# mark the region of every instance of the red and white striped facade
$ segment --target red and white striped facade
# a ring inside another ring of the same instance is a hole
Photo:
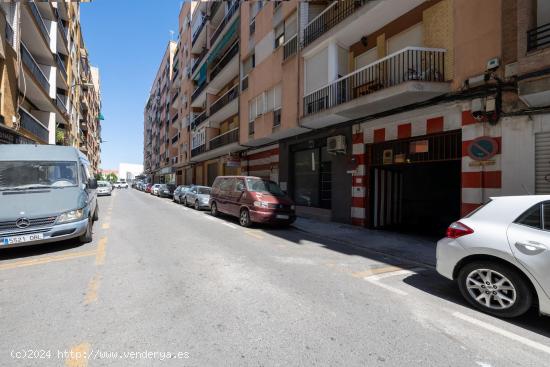
[[[477,207],[490,197],[501,195],[501,178],[502,174],[501,165],[501,123],[494,126],[486,122],[478,122],[470,112],[470,103],[454,103],[456,104],[434,106],[373,120],[353,126],[352,131],[353,149],[352,153],[357,166],[352,179],[352,201],[351,216],[353,224],[363,226],[367,224],[369,197],[369,158],[366,153],[366,144],[376,143],[432,134],[461,129],[462,137],[461,202],[461,214],[463,215]],[[467,154],[469,144],[475,139],[482,136],[489,136],[495,138],[499,145],[497,154],[491,159],[495,164],[482,166],[474,164],[471,158]]]
[[[241,157],[241,174],[246,175],[257,176],[263,178],[272,180],[278,183],[279,173],[279,148],[278,144],[253,150],[247,151],[245,156]]]

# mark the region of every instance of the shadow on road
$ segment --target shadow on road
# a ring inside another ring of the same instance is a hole
[[[455,282],[438,275],[435,271],[428,271],[410,275],[403,280],[404,283],[409,285],[430,295],[455,304],[469,308],[471,307],[460,294]],[[520,317],[512,319],[501,319],[511,324],[525,329],[546,337],[550,338],[550,318],[545,316],[540,316],[537,309],[533,308],[525,314]]]
[[[10,248],[0,250],[0,261],[17,259],[29,257],[34,256],[50,254],[59,252],[71,249],[77,248],[83,245],[76,238],[73,239],[57,242]]]

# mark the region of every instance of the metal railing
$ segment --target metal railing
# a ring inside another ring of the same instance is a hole
[[[207,53],[208,50],[205,47],[193,64],[191,68],[191,73],[194,73],[196,69],[200,64]]]
[[[21,108],[19,109],[20,121],[21,127],[34,135],[44,142],[48,143],[49,139],[49,132],[47,128],[33,116],[29,113]]]
[[[207,83],[204,81],[203,83],[196,88],[193,92],[192,97],[191,95],[191,100],[194,101],[202,92],[205,88]]]
[[[445,50],[441,49],[414,47],[408,47],[359,69],[320,88],[310,93],[304,97],[304,115],[312,114],[350,101],[383,89],[409,81],[444,82],[444,62]]]
[[[209,141],[209,150],[211,150],[236,142],[238,142],[239,138],[239,129],[238,127],[234,129],[226,132],[214,138]]]
[[[254,127],[254,119],[253,121],[249,121],[248,126],[248,131],[249,135],[253,135],[255,130]]]
[[[50,35],[49,31],[46,26],[43,18],[35,2],[28,2],[31,12],[36,21],[37,22],[42,33],[48,41],[48,43],[50,39]]]
[[[174,95],[171,100],[172,105],[173,104],[175,100],[179,97],[179,89]]]
[[[206,17],[203,15],[200,16],[202,17],[198,20],[200,23],[200,24],[196,31],[192,33],[192,48],[196,42],[198,38],[198,36],[202,31],[206,23]]]
[[[172,118],[171,122],[172,124],[176,122],[177,121],[179,117],[179,113],[175,113],[177,114]]]
[[[58,66],[58,67],[61,71],[65,79],[67,79],[67,72],[65,64],[59,55],[60,54],[56,54],[56,62]]]
[[[286,42],[284,43],[283,48],[284,50],[283,55],[283,60],[285,60],[290,57],[296,54],[298,47],[298,39],[297,35],[295,35]]]
[[[214,102],[210,108],[210,116],[211,116],[220,110],[232,101],[238,97],[238,85],[235,85],[228,91]]]
[[[326,9],[313,19],[305,26],[303,36],[303,47],[306,47],[322,35],[352,14],[363,5],[370,0],[342,0],[332,2]]]
[[[63,100],[63,96],[59,95],[56,95],[56,104],[58,108],[63,112],[61,113],[68,114],[66,106]]]
[[[527,33],[527,51],[531,51],[533,50],[550,46],[550,23],[546,24],[530,30]]]
[[[210,45],[212,46],[219,36],[226,25],[227,25],[234,15],[239,7],[240,6],[239,1],[234,1],[232,5],[231,4],[229,8],[223,19],[213,33],[210,39]]]
[[[237,55],[239,51],[239,42],[235,42],[219,61],[213,68],[211,72],[210,80],[212,81],[229,63],[233,58],[233,57]]]
[[[68,34],[67,30],[64,25],[61,19],[58,14],[57,15],[57,25],[60,32],[62,36],[61,38],[62,38],[65,44],[67,44],[68,43],[67,38],[68,38]],[[57,13],[57,11],[55,12]]]
[[[208,117],[207,111],[205,110],[200,114],[195,116],[192,121],[191,124],[191,128],[193,129],[200,125],[201,123],[205,121]]]
[[[5,35],[7,42],[10,46],[14,47],[14,30],[10,23],[6,20],[5,31]]]
[[[191,149],[191,157],[194,157],[205,152],[206,152],[206,144],[204,144],[200,146],[195,148]]]
[[[23,63],[26,65],[42,87],[43,87],[45,91],[49,94],[50,85],[48,79],[45,75],[24,44],[21,41],[21,55]]]

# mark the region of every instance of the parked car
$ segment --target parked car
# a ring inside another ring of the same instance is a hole
[[[86,156],[73,147],[50,145],[25,145],[0,145],[0,225],[0,249],[20,246],[33,245],[76,238],[83,243],[92,242],[92,223],[98,219],[99,209],[97,202],[97,181],[90,174],[90,164]]]
[[[252,176],[219,176],[214,180],[210,201],[211,213],[215,216],[222,213],[237,217],[241,226],[247,227],[254,223],[268,223],[290,225],[295,219],[295,207],[292,201],[280,188],[275,182]]]
[[[145,185],[144,190],[147,193],[151,193],[151,191],[153,184],[149,183]]]
[[[161,185],[162,184],[156,184],[152,185],[150,192],[152,195],[159,196],[159,189]]]
[[[116,183],[115,181],[114,187],[119,188],[123,188],[127,189],[128,187],[128,183],[124,181],[117,181]]]
[[[176,188],[177,187],[173,184],[161,184],[158,190],[158,194],[160,198],[161,197],[172,198],[173,196],[174,191]]]
[[[490,202],[449,226],[446,237],[437,243],[437,270],[442,276],[458,281],[458,287],[464,298],[474,307],[484,312],[501,317],[516,317],[526,312],[533,304],[538,304],[540,313],[550,315],[550,195],[529,195],[492,198]]]
[[[175,190],[173,194],[173,201],[174,201],[181,204],[184,197],[190,186],[180,185]]]
[[[193,206],[197,210],[204,208],[209,208],[209,203],[211,188],[206,186],[202,186],[192,185],[189,189],[185,194],[183,201],[184,205],[189,206]]]
[[[97,193],[98,196],[102,196],[104,195],[111,196],[112,192],[112,188],[111,184],[107,181],[98,181],[97,184],[98,184]]]

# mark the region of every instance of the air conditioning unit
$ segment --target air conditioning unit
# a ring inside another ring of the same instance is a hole
[[[330,153],[335,154],[342,153],[346,153],[346,140],[345,136],[341,135],[336,135],[338,136],[334,136],[327,138],[327,151]]]

